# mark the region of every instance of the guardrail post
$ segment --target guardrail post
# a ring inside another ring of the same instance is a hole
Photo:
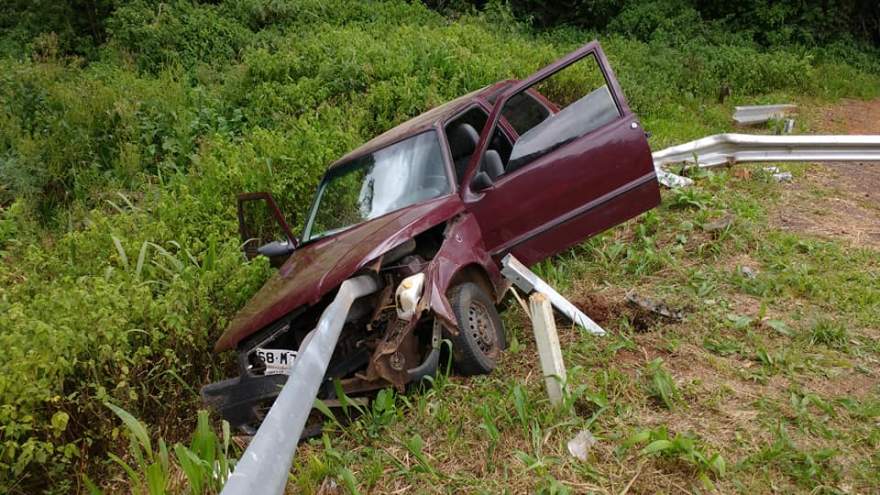
[[[561,404],[563,397],[563,386],[566,381],[566,370],[561,350],[551,304],[547,297],[539,292],[535,292],[529,298],[530,314],[541,366],[549,399],[554,406]]]

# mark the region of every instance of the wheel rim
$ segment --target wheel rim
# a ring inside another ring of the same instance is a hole
[[[471,301],[468,310],[468,330],[477,346],[484,355],[489,356],[493,356],[497,347],[497,337],[492,320],[486,307],[478,301]]]

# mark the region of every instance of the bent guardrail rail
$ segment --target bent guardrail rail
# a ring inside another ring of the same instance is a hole
[[[589,333],[602,336],[606,334],[604,329],[565,298],[511,254],[507,254],[501,261],[502,265],[501,274],[526,294],[536,291],[544,294],[555,308],[565,315],[574,323],[582,327]]]
[[[755,135],[728,133],[714,135],[658,151],[652,155],[659,182],[668,187],[682,187],[693,183],[690,179],[673,174],[662,169],[664,165],[679,163],[688,163],[701,168],[741,162],[763,162],[800,161],[806,162],[839,161],[880,161],[880,135]]]
[[[315,329],[307,335],[291,368],[289,377],[254,437],[228,479],[221,495],[280,494],[284,492],[289,471],[299,440],[351,306],[355,300],[378,290],[378,283],[368,274],[343,281],[335,298],[324,311]]]

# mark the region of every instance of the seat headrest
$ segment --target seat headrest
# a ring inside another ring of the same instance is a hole
[[[452,154],[453,161],[454,160],[473,154],[479,141],[479,135],[472,125],[463,123],[456,126],[450,130],[447,136]]]
[[[504,173],[504,165],[499,153],[495,150],[489,148],[486,152],[483,158],[483,169],[493,181],[498,177]]]

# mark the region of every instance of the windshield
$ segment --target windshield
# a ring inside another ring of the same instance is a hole
[[[318,192],[304,236],[306,240],[327,235],[404,207],[449,193],[451,189],[444,162],[437,133],[429,131],[404,140],[331,169],[324,178]]]

